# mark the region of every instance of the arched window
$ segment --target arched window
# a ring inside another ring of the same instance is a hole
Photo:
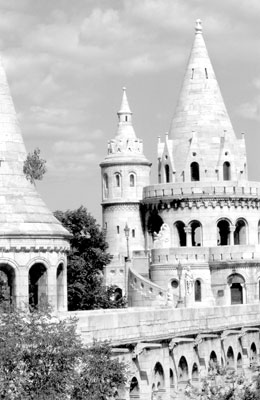
[[[224,161],[223,168],[223,180],[227,181],[230,180],[231,180],[231,167],[229,162],[227,160],[225,163]]]
[[[192,221],[190,224],[191,230],[191,240],[192,246],[201,246],[202,244],[202,227],[200,223],[201,222],[196,221]]]
[[[56,276],[57,296],[57,309],[60,310],[64,310],[65,308],[65,301],[64,303],[65,297],[64,289],[65,279],[64,266],[62,262],[58,267],[57,269]]]
[[[243,245],[247,244],[247,239],[246,224],[244,220],[242,219],[238,219],[235,226],[234,237],[234,244],[237,245]]]
[[[159,233],[161,227],[164,222],[162,218],[156,213],[158,212],[152,212],[149,217],[148,220],[147,225],[148,231],[154,238],[154,233]]]
[[[194,362],[192,369],[192,382],[195,383],[193,382],[198,382],[199,380],[199,374],[198,365],[195,363]]]
[[[218,246],[229,245],[230,243],[230,223],[226,220],[220,220],[217,225],[218,233],[217,244]]]
[[[165,164],[165,182],[168,183],[170,182],[170,172],[169,165],[167,164]]]
[[[154,370],[153,385],[154,391],[159,391],[163,389],[164,389],[165,384],[164,379],[165,381],[164,374],[164,373],[162,365],[158,362],[155,365]]]
[[[108,175],[106,173],[103,175],[104,187],[106,189],[108,189]]]
[[[257,351],[255,343],[254,342],[251,344],[250,351],[250,364],[252,365],[256,364],[257,360]]]
[[[116,173],[118,174],[115,174],[116,187],[120,187],[121,186],[121,182],[119,181],[121,181],[120,176],[120,174]]]
[[[131,173],[129,176],[129,183],[130,187],[134,187],[135,185],[135,175]]]
[[[195,301],[197,302],[201,302],[202,298],[201,289],[201,282],[200,280],[196,280],[195,283],[194,287],[194,291]]]
[[[238,370],[242,370],[243,365],[242,364],[242,356],[240,352],[239,351],[237,358],[237,368]]]
[[[200,180],[199,165],[197,162],[192,162],[190,166],[191,181],[198,181]]]
[[[178,221],[174,224],[175,230],[175,234],[177,237],[177,246],[183,247],[181,246],[186,246],[186,238],[185,225],[182,221]]]

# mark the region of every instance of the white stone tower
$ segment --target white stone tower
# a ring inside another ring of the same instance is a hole
[[[23,172],[23,164],[26,157],[26,151],[3,67],[0,62],[0,205],[0,294],[1,298],[0,311],[7,309],[11,306],[23,307],[38,307],[48,302],[55,309],[62,311],[67,310],[66,259],[66,253],[69,248],[68,240],[70,236],[68,232],[53,215],[48,209],[37,192],[34,185],[27,180]]]
[[[106,284],[114,284],[124,290],[126,277],[125,268],[125,257],[129,257],[132,253],[132,249],[142,251],[145,247],[140,204],[143,194],[143,188],[149,184],[151,163],[146,158],[143,153],[143,145],[142,140],[137,138],[132,123],[132,113],[129,106],[126,94],[126,89],[123,87],[123,94],[121,106],[118,112],[118,128],[115,138],[108,142],[108,153],[104,161],[100,164],[101,168],[102,182],[102,194],[103,226],[106,232],[106,238],[109,244],[109,251],[113,256],[113,262],[106,268],[105,275]],[[129,238],[126,238],[125,231],[126,225],[129,229]]]

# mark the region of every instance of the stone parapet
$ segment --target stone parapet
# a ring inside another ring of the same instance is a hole
[[[220,182],[213,185],[203,182],[179,183],[172,183],[152,185],[144,188],[143,197],[143,202],[145,203],[168,200],[169,199],[183,199],[187,197],[196,199],[197,198],[209,198],[207,197],[217,198],[221,197],[226,198],[230,197],[233,198],[247,198],[260,199],[260,184],[256,182],[245,181],[241,182],[233,181],[226,181],[224,182]]]
[[[78,328],[83,341],[88,344],[92,344],[94,340],[102,341],[109,340],[113,346],[133,343],[162,340],[170,339],[177,336],[194,335],[201,333],[218,332],[228,329],[243,328],[260,325],[260,304],[249,304],[247,305],[237,305],[216,307],[194,308],[186,308],[178,309],[170,307],[164,308],[160,307],[156,308],[145,307],[110,310],[80,311],[67,313],[60,313],[60,317],[76,317],[78,320]]]
[[[152,266],[159,264],[173,264],[177,266],[179,262],[186,263],[198,263],[229,262],[246,262],[244,261],[253,262],[260,261],[260,246],[256,245],[238,245],[236,246],[227,246],[205,247],[184,247],[153,249],[151,251],[151,262]]]

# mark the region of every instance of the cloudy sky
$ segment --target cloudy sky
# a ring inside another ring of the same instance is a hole
[[[260,0],[73,0],[0,0],[0,48],[27,149],[31,151],[36,147],[40,147],[42,155],[47,161],[48,173],[38,188],[48,206],[53,210],[75,208],[83,204],[101,222],[100,163],[106,155],[107,141],[115,135],[117,124],[117,111],[121,103],[122,86],[126,86],[137,136],[143,138],[145,154],[152,161],[156,172],[156,151],[157,135],[163,135],[168,130],[175,107],[185,67],[193,41],[195,20],[202,19],[205,41],[231,118],[238,137],[245,131],[246,137],[250,180],[260,180],[260,44]]]

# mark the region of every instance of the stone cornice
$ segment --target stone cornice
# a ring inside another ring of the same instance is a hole
[[[213,209],[217,207],[222,208],[226,207],[229,208],[253,208],[260,209],[260,198],[257,197],[247,196],[240,197],[236,196],[205,196],[201,196],[195,195],[193,196],[187,196],[183,197],[179,196],[173,197],[155,197],[143,200],[142,202],[148,209],[150,208],[154,209],[154,208],[162,210],[163,209],[171,209],[171,208],[175,210],[189,208],[187,209],[198,208],[213,208]]]

